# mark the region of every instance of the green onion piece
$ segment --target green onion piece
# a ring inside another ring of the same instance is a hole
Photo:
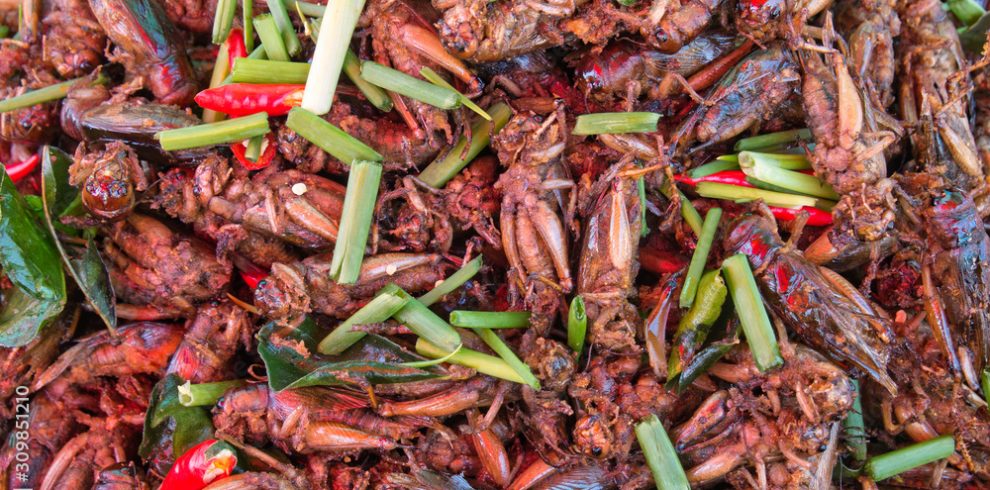
[[[770,163],[763,156],[767,154],[744,152],[739,153],[739,161],[742,171],[748,176],[766,183],[789,191],[832,200],[838,200],[839,196],[830,185],[822,181],[813,175],[806,174],[785,169]]]
[[[481,373],[498,378],[522,384],[527,384],[512,367],[502,359],[463,347],[448,359],[449,363],[465,366],[476,370]],[[417,341],[415,347],[417,353],[425,357],[436,358],[447,356],[450,351],[441,348],[421,337]]]
[[[688,176],[693,179],[697,179],[720,172],[728,170],[735,170],[739,168],[738,161],[732,161],[717,159],[716,160],[687,171]]]
[[[947,3],[948,8],[956,18],[960,20],[966,27],[971,26],[977,22],[986,12],[984,8],[978,3],[973,0],[948,0]]]
[[[402,289],[395,293],[408,299],[405,306],[393,315],[394,319],[405,325],[417,335],[443,351],[443,356],[456,349],[461,342],[460,336],[456,330],[427,307],[410,296]]]
[[[741,139],[735,144],[734,151],[754,150],[784,145],[792,143],[799,140],[811,140],[812,137],[809,129],[805,128],[771,133]]]
[[[645,180],[643,176],[641,176],[636,179],[637,191],[640,205],[641,229],[641,237],[646,237],[649,233],[646,216],[647,206],[647,200],[645,184]]]
[[[853,459],[861,464],[865,462],[867,457],[867,444],[864,420],[862,409],[860,386],[858,380],[852,380],[855,391],[855,396],[851,410],[847,414],[843,422],[844,437],[846,444]]]
[[[257,136],[248,140],[245,150],[245,158],[252,162],[256,162],[260,157],[263,144],[265,140],[265,136]]]
[[[745,180],[756,188],[761,189],[777,192],[788,194],[794,194],[790,190],[771,184],[762,181],[746,175]]]
[[[242,0],[242,8],[243,40],[245,45],[246,51],[250,53],[254,50],[253,11],[253,0]]]
[[[430,306],[447,294],[455,290],[472,278],[480,269],[482,265],[482,257],[478,256],[465,264],[457,271],[437,285],[431,290],[417,299],[426,306]]]
[[[578,116],[572,134],[579,135],[614,134],[656,132],[660,115],[652,112],[616,112],[612,113],[605,113],[585,114]]]
[[[212,406],[216,405],[218,401],[228,390],[245,385],[247,381],[241,380],[226,381],[194,384],[187,381],[186,383],[178,386],[178,396],[180,404],[187,407],[202,406]]]
[[[302,107],[320,116],[329,112],[347,51],[357,23],[366,0],[334,0],[327,8],[321,20],[319,35],[312,61],[312,68],[307,79],[302,103]]]
[[[688,312],[680,319],[668,363],[668,381],[674,380],[683,370],[683,363],[691,361],[694,355],[701,347],[707,338],[710,328],[720,316],[728,292],[719,269],[706,272],[700,279],[696,299]]]
[[[382,173],[382,164],[378,161],[355,160],[351,164],[339,227],[339,231],[332,258],[330,269],[330,277],[340,284],[351,284],[356,282],[359,276],[372,221]]]
[[[501,312],[455,310],[450,313],[450,323],[455,326],[466,328],[525,328],[529,326],[530,312],[511,311]]]
[[[291,4],[298,10],[306,16],[320,18],[324,16],[326,6],[297,0],[285,0],[290,4]]]
[[[270,130],[267,114],[262,112],[248,116],[230,119],[224,121],[158,132],[155,136],[164,151],[172,151],[237,142],[253,137],[267,134]]]
[[[225,84],[235,82],[234,75],[238,62],[238,61],[251,60],[247,62],[252,63],[258,61],[262,61],[267,62],[267,54],[264,49],[264,47],[259,45],[244,58],[238,58],[234,60],[234,69],[232,69],[230,75],[222,82]],[[260,74],[266,74],[268,70],[261,70],[257,70],[258,76],[263,76]],[[246,83],[271,83],[269,82],[243,82]],[[290,63],[288,62],[270,62],[273,63]],[[300,63],[306,65],[306,69],[308,72],[308,64]],[[290,83],[288,82],[275,82],[278,83]]]
[[[467,107],[485,119],[491,122],[492,118],[486,111],[476,104],[469,98],[457,90],[432,69],[424,66],[420,71],[420,75],[428,81],[436,85],[452,90],[458,94],[461,104]]]
[[[732,299],[743,331],[757,367],[762,372],[779,366],[783,363],[774,331],[747,258],[742,254],[737,254],[724,260],[722,266]]]
[[[305,63],[244,58],[235,59],[232,74],[232,81],[236,83],[272,84],[279,83],[304,83],[309,72],[309,64]]]
[[[361,63],[355,52],[354,54],[349,48],[346,52],[343,68],[344,72],[355,86],[360,90],[372,105],[384,112],[388,112],[392,110],[393,106],[393,102],[386,92],[379,87],[365,80],[361,75]]]
[[[289,61],[290,57],[285,45],[283,39],[274,19],[271,14],[263,14],[253,18],[253,22],[254,28],[258,35],[269,59],[276,61]]]
[[[209,88],[213,88],[222,85],[224,80],[229,76],[229,47],[228,43],[224,42],[220,45],[214,65],[209,86]],[[204,108],[202,116],[203,122],[210,123],[221,121],[226,118],[226,114]]]
[[[429,367],[441,364],[445,362],[449,362],[463,347],[461,343],[456,349],[445,356],[430,360],[405,362],[399,364],[403,366],[415,368],[422,368]]]
[[[390,283],[377,292],[375,297],[343,322],[319,343],[318,350],[321,354],[336,355],[342,353],[365,336],[367,332],[351,330],[354,325],[361,325],[386,321],[403,308],[410,299],[408,295],[400,295],[401,288]]]
[[[579,356],[582,351],[585,342],[588,320],[584,300],[580,295],[576,295],[571,301],[568,314],[567,333],[568,344]]]
[[[64,98],[71,87],[78,82],[88,77],[80,77],[27,92],[17,96],[0,101],[0,113],[4,113]],[[89,84],[90,86],[101,85],[108,80],[101,74]]]
[[[359,160],[370,161],[382,161],[383,157],[376,151],[347,133],[309,111],[299,107],[290,110],[286,123],[288,127],[338,160],[346,164]]]
[[[682,217],[695,234],[696,237],[700,237],[703,229],[703,221],[700,214],[696,209],[688,198],[682,192],[678,190],[681,206],[681,213]]]
[[[510,366],[524,381],[524,382],[535,390],[540,390],[540,384],[537,378],[533,374],[529,366],[522,361],[518,357],[498,335],[488,328],[480,328],[476,332],[480,338]]]
[[[811,163],[804,154],[774,153],[766,153],[751,151],[743,151],[736,155],[736,160],[743,169],[757,165],[770,167],[774,167],[787,170],[807,170],[812,168]]]
[[[704,197],[716,199],[724,199],[739,202],[746,202],[761,199],[768,205],[773,206],[792,208],[797,208],[803,206],[820,207],[828,202],[808,196],[789,194],[728,184],[709,182],[699,182],[695,189],[698,194]]]
[[[425,103],[446,110],[454,109],[460,105],[460,97],[458,93],[445,87],[438,86],[393,69],[371,61],[361,61],[361,77],[373,84],[390,91]]]
[[[492,117],[492,121],[477,119],[472,123],[471,136],[470,142],[464,135],[460,137],[458,141],[449,151],[429,164],[418,176],[420,180],[435,188],[441,188],[455,176],[489,145],[491,136],[498,133],[505,126],[512,114],[512,110],[507,104],[499,103],[488,108],[488,112]]]
[[[679,302],[680,308],[690,308],[693,303],[698,288],[698,284],[704,270],[708,257],[722,214],[721,208],[711,208],[706,215],[696,247],[693,253],[681,292]]]
[[[287,53],[291,56],[298,54],[301,49],[301,45],[295,31],[290,17],[285,5],[282,0],[266,0],[270,13],[274,20],[276,26],[281,35]]]
[[[637,439],[653,476],[657,490],[690,490],[690,484],[673,445],[667,433],[655,415],[651,415],[637,424],[635,428]]]
[[[237,8],[237,4],[236,0],[217,0],[212,33],[212,40],[213,44],[221,44],[226,40],[232,28],[234,16]]]
[[[953,435],[945,435],[898,449],[894,451],[870,458],[864,468],[865,473],[875,481],[880,481],[891,477],[908,470],[951,456],[955,449],[955,441]]]

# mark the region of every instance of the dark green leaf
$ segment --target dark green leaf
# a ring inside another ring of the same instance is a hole
[[[153,387],[150,405],[145,420],[139,454],[144,458],[148,458],[155,448],[168,444],[170,438],[174,457],[178,457],[194,445],[213,437],[214,429],[209,413],[202,407],[186,407],[179,403],[177,387],[184,382],[178,375],[168,375]]]
[[[266,366],[270,388],[275,391],[306,386],[359,385],[398,383],[432,378],[438,376],[434,371],[396,365],[401,362],[420,361],[424,358],[411,354],[387,339],[374,335],[368,335],[339,356],[327,356],[319,354],[316,350],[319,340],[325,336],[326,330],[308,317],[295,328],[283,328],[272,322],[264,325],[258,334],[258,352]]]
[[[30,342],[36,335],[38,330],[45,322],[59,313],[64,308],[66,292],[64,275],[57,251],[50,236],[38,224],[24,199],[18,192],[4,170],[0,168],[0,264],[5,274],[20,292],[15,304],[0,314],[0,345],[17,346]]]
[[[115,296],[109,278],[107,269],[91,237],[84,252],[78,257],[71,256],[64,245],[56,239],[54,243],[62,260],[89,303],[111,331],[116,328],[117,322],[115,311]],[[72,161],[66,154],[57,148],[45,147],[42,151],[42,192],[44,208],[43,216],[52,236],[58,236],[56,230],[59,226],[58,218],[72,205],[78,195],[78,191],[68,183],[68,168]]]
[[[969,52],[977,54],[981,54],[982,47],[986,41],[988,28],[990,30],[990,12],[982,16],[972,25],[963,31],[959,36],[960,41],[964,49]]]

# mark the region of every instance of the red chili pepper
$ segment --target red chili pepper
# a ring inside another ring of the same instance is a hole
[[[233,83],[204,90],[195,96],[195,101],[203,108],[223,113],[235,117],[245,116],[266,111],[271,116],[281,116],[287,114],[292,108],[301,105],[305,84],[259,84]]]
[[[40,157],[37,153],[22,161],[5,164],[5,169],[12,182],[16,183],[32,173],[37,168],[40,161]]]
[[[781,221],[791,221],[797,218],[800,211],[806,211],[810,214],[806,224],[812,226],[825,226],[833,223],[832,214],[814,207],[804,206],[800,208],[784,208],[771,206],[770,209],[775,218]]]
[[[165,478],[158,490],[200,490],[216,480],[222,479],[230,475],[237,463],[237,458],[234,448],[228,443],[214,439],[209,439],[190,449],[178,458]]]
[[[755,187],[745,179],[748,178],[742,170],[726,170],[698,178],[692,178],[686,174],[676,175],[675,180],[695,187],[699,182],[708,182],[721,183],[747,187]]]
[[[232,152],[239,162],[248,170],[259,170],[268,167],[271,163],[276,153],[276,143],[271,135],[267,134],[262,145],[262,152],[256,161],[252,161],[247,158],[246,153],[247,147],[246,142],[234,143],[230,146]]]
[[[639,248],[639,260],[643,268],[648,271],[660,274],[664,274],[676,272],[682,269],[687,265],[688,261],[680,255],[661,251],[647,246]]]
[[[236,58],[244,58],[248,55],[242,30],[239,28],[235,28],[231,30],[226,42],[227,43],[228,55],[229,70],[233,72],[234,62]]]
[[[252,290],[256,289],[259,283],[264,280],[269,276],[269,272],[262,270],[260,267],[255,270],[239,270],[239,274],[249,288]]]

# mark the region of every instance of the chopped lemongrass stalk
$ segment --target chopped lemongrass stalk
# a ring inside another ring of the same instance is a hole
[[[990,368],[985,368],[981,374],[981,387],[984,395],[984,399],[987,403],[987,408],[990,412]]]
[[[474,276],[479,271],[482,264],[482,257],[478,256],[464,265],[457,271],[437,285],[431,290],[417,299],[426,306],[430,306],[447,294],[457,289]]]
[[[714,161],[700,166],[690,170],[687,173],[690,178],[697,179],[727,170],[734,170],[739,169],[738,160],[731,161],[723,160],[719,157]]]
[[[307,63],[243,58],[235,59],[232,75],[232,82],[239,83],[272,84],[281,83],[293,83],[298,84],[305,83],[311,66]]]
[[[276,61],[289,61],[290,57],[285,45],[283,39],[274,19],[271,14],[263,14],[253,18],[253,22],[254,28],[258,35],[269,59]]]
[[[681,207],[681,213],[682,217],[694,233],[696,237],[700,237],[703,229],[703,221],[699,213],[684,193],[678,190]]]
[[[224,121],[158,132],[155,136],[164,151],[172,151],[237,142],[250,138],[266,134],[270,131],[267,114],[263,112],[248,116],[230,119]]]
[[[193,384],[187,381],[185,384],[178,386],[178,396],[180,404],[187,407],[202,406],[211,406],[216,405],[218,401],[228,390],[245,385],[247,381],[241,380],[227,381]]]
[[[68,90],[76,83],[88,77],[81,77],[34,90],[0,101],[0,113],[9,112],[15,110],[61,99],[66,97]],[[105,83],[107,79],[101,73],[89,84],[93,86]]]
[[[361,61],[361,76],[369,82],[382,88],[401,95],[420,101],[438,108],[447,110],[457,108],[460,104],[460,96],[456,91],[424,81],[397,70],[385,66],[372,61]]]
[[[223,81],[229,76],[229,47],[228,43],[224,42],[220,45],[214,65],[209,87],[214,88],[223,84]],[[202,120],[207,123],[217,122],[223,120],[226,116],[222,113],[207,109],[203,110]]]
[[[980,4],[973,0],[947,0],[946,4],[954,16],[958,19],[966,26],[971,26],[977,22],[986,12]]]
[[[340,284],[352,284],[358,280],[372,221],[382,173],[382,164],[378,161],[355,160],[351,163],[345,197],[342,209],[338,235],[334,249],[330,269],[330,277]]]
[[[719,208],[711,208],[707,213],[704,220],[701,233],[699,237],[689,265],[688,271],[683,284],[678,305],[682,308],[690,308],[694,302],[699,282],[703,273],[708,257],[723,211]]]
[[[533,374],[529,366],[522,361],[518,357],[498,335],[488,328],[481,328],[476,331],[479,337],[495,352],[523,379],[525,383],[535,390],[540,390],[540,383]]]
[[[234,16],[236,12],[237,6],[236,0],[217,0],[214,20],[212,32],[212,40],[213,44],[221,44],[226,40],[232,28]]]
[[[747,258],[744,254],[737,254],[724,260],[722,266],[732,299],[744,334],[757,367],[762,372],[780,366],[783,362],[779,350],[777,339]]]
[[[736,160],[743,169],[749,166],[759,165],[775,167],[788,170],[807,170],[812,168],[810,161],[802,154],[774,153],[766,153],[751,151],[743,151],[738,154]]]
[[[289,62],[271,62],[267,60],[267,54],[264,49],[264,47],[259,45],[252,50],[245,58],[237,58],[233,60],[234,64],[230,74],[223,82],[222,85],[235,82],[234,75],[237,65],[239,61],[248,60],[249,63],[259,61],[267,63],[291,63]],[[257,69],[256,71],[259,77],[270,78],[267,74],[268,70]],[[269,83],[267,82],[248,82],[242,81],[238,83]],[[299,63],[305,65],[308,72],[308,64],[304,63]]]
[[[252,162],[256,162],[261,155],[263,144],[265,140],[265,136],[257,136],[248,140],[245,149],[245,158]]]
[[[783,188],[754,178],[750,176],[746,176],[745,181],[750,184],[755,188],[784,193],[785,194],[793,194],[793,192],[788,189]]]
[[[718,161],[736,163],[738,169],[738,154],[728,154],[719,156],[714,160]]]
[[[707,198],[731,200],[738,202],[746,202],[761,199],[768,205],[789,208],[796,208],[804,206],[819,207],[828,203],[812,197],[771,191],[719,183],[707,182],[699,182],[695,189],[698,194]]]
[[[318,349],[321,354],[336,355],[343,352],[366,335],[364,331],[352,331],[352,326],[386,321],[403,308],[410,299],[408,295],[398,294],[400,288],[392,283],[382,288],[373,299],[349,317],[319,343]]]
[[[493,328],[497,329],[508,328],[525,328],[529,326],[530,312],[525,312],[513,311],[499,312],[455,310],[450,313],[450,323],[455,326],[466,328]]]
[[[658,490],[690,490],[690,484],[673,445],[666,431],[655,415],[651,415],[635,426],[635,434],[654,479],[655,485]]]
[[[286,123],[288,127],[335,158],[346,164],[350,164],[355,160],[380,161],[384,158],[376,151],[347,133],[309,111],[299,107],[290,110]]]
[[[434,84],[451,90],[458,94],[461,103],[488,121],[492,120],[491,116],[473,101],[450,84],[432,69],[428,67],[423,67],[420,71],[421,76],[428,81]]]
[[[295,8],[303,14],[310,17],[320,18],[324,15],[326,7],[322,5],[296,0],[286,0],[288,3],[293,4]]]
[[[301,44],[298,39],[293,25],[287,9],[282,0],[266,0],[269,10],[280,33],[287,53],[291,56],[298,54],[301,48]]]
[[[317,115],[322,115],[329,112],[352,36],[356,25],[365,4],[365,0],[336,0],[330,3],[321,19],[318,40],[312,60],[312,67],[306,82],[302,107]]]
[[[463,347],[447,359],[451,364],[456,364],[471,368],[483,374],[522,384],[527,384],[512,367],[502,359]],[[442,348],[421,337],[417,341],[415,347],[417,353],[425,357],[436,358],[447,356],[451,351]]]
[[[575,353],[581,355],[585,341],[588,321],[584,300],[579,294],[573,298],[570,304],[568,313],[567,332],[567,338],[568,344]]]
[[[294,7],[304,30],[304,34],[315,44],[316,43],[319,29],[319,19],[308,19],[300,8],[298,3],[294,3]]]
[[[254,40],[253,19],[254,15],[253,10],[253,0],[242,0],[242,25],[243,39],[246,51],[250,53],[254,50]]]
[[[647,200],[645,182],[645,178],[641,175],[636,179],[637,191],[640,205],[641,229],[641,237],[646,237],[649,233],[649,231],[646,217],[647,205]]]
[[[771,133],[740,139],[734,146],[735,151],[753,150],[784,145],[800,140],[810,140],[812,136],[809,129],[805,128]]]
[[[859,383],[857,380],[851,380],[855,391],[855,396],[851,410],[847,414],[843,422],[844,438],[850,453],[855,461],[862,463],[866,461],[867,455],[867,444],[864,420],[862,411],[861,394]]]
[[[429,367],[441,364],[441,363],[448,362],[463,348],[463,344],[460,344],[455,350],[446,355],[446,356],[430,360],[406,362],[399,364],[406,367],[421,368]]]
[[[479,154],[484,149],[489,145],[491,136],[498,133],[505,125],[513,113],[508,104],[499,103],[489,107],[488,112],[492,117],[492,121],[477,118],[472,124],[470,142],[463,134],[454,146],[427,166],[418,176],[420,180],[433,187],[440,188],[453,178]]]
[[[656,132],[660,115],[652,112],[614,112],[612,113],[603,113],[585,114],[578,116],[572,133],[576,135],[588,135],[633,133]]]
[[[360,90],[372,105],[384,112],[388,112],[392,110],[393,106],[392,100],[384,90],[364,79],[361,75],[361,63],[358,57],[349,48],[346,53],[343,68],[344,72],[355,86]]]
[[[917,467],[951,456],[955,450],[955,438],[951,435],[944,435],[926,441],[914,444],[880,455],[871,457],[864,467],[864,472],[875,481],[880,481]]]
[[[741,169],[746,175],[760,181],[789,191],[826,199],[838,200],[839,196],[830,185],[822,181],[815,176],[789,170],[769,164],[763,158],[754,158],[754,153],[742,152],[739,159]]]
[[[443,355],[452,351],[461,343],[461,338],[457,331],[427,307],[410,296],[404,290],[400,290],[395,294],[408,298],[405,306],[393,315],[394,319],[405,325],[417,335],[443,350]]]

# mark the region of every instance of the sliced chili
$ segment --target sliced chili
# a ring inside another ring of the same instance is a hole
[[[32,173],[38,166],[40,162],[40,157],[37,153],[22,161],[5,164],[5,169],[8,175],[13,182],[16,183]]]
[[[203,108],[223,113],[233,117],[239,117],[264,112],[271,116],[281,116],[287,114],[292,108],[300,105],[305,85],[301,84],[262,84],[232,83],[204,90],[195,96],[195,101]]]
[[[246,157],[247,142],[234,143],[230,145],[231,150],[239,163],[249,170],[259,170],[268,167],[271,163],[276,153],[276,144],[271,134],[267,134],[263,143],[262,152],[257,161],[252,161]]]
[[[233,71],[234,63],[235,59],[248,57],[248,55],[242,29],[240,28],[235,28],[230,31],[229,37],[226,41],[228,48],[228,55],[229,71]]]
[[[208,439],[190,449],[178,458],[165,478],[158,490],[200,490],[214,481],[224,478],[230,475],[237,463],[237,458],[234,448],[226,442],[214,439]]]

